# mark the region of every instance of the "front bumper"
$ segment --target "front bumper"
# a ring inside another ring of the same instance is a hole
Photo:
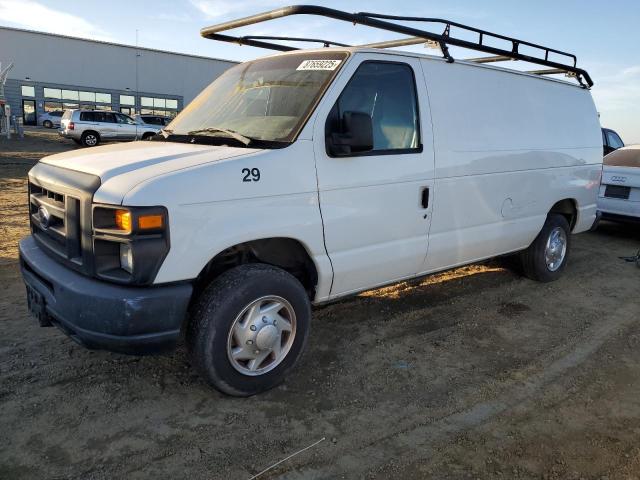
[[[43,299],[46,319],[60,328],[73,339],[90,349],[102,349],[124,353],[137,354],[154,353],[169,350],[176,345],[192,293],[192,286],[189,282],[165,286],[135,287],[117,285],[87,277],[64,266],[48,256],[30,235],[19,243],[21,272],[27,287],[37,292]]]

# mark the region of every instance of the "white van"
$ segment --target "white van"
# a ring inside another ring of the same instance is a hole
[[[588,230],[594,222],[602,162],[601,130],[589,89],[562,81],[472,62],[373,48],[340,47],[287,52],[234,66],[213,82],[154,140],[66,152],[43,158],[28,174],[32,235],[20,242],[21,263],[31,310],[44,326],[53,323],[86,346],[135,353],[171,348],[183,333],[195,367],[216,388],[233,395],[250,395],[277,385],[299,359],[309,334],[311,307],[369,289],[501,255],[519,252],[527,277],[545,282],[557,279],[566,267],[573,234]]]

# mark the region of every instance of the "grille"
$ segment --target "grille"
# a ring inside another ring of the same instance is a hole
[[[33,235],[50,250],[59,256],[82,266],[80,215],[80,199],[68,194],[54,191],[29,182],[29,202],[31,227]]]
[[[92,243],[92,202],[94,194],[100,186],[100,178],[94,175],[63,168],[39,161],[30,171],[28,187],[29,217],[32,235],[43,251],[53,258],[83,274],[94,275],[94,261]]]
[[[628,199],[630,194],[630,187],[615,185],[607,185],[605,189],[604,197],[622,199]]]

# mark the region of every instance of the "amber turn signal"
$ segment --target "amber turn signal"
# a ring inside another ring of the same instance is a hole
[[[132,224],[131,219],[131,212],[124,210],[115,210],[115,224],[118,229],[123,231],[130,232]]]
[[[158,214],[151,215],[142,215],[138,217],[138,227],[140,230],[151,229],[157,229],[163,227],[163,216]]]

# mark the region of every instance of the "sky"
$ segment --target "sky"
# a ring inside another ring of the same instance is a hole
[[[626,144],[640,143],[640,0],[610,0],[606,2],[591,0],[475,0],[414,0],[318,1],[306,0],[299,3],[313,3],[352,12],[363,11],[404,15],[444,18],[573,53],[578,56],[578,66],[587,70],[595,82],[592,91],[602,126],[618,130]],[[57,33],[86,38],[135,45],[137,32],[139,46],[233,60],[247,60],[270,54],[268,50],[217,42],[200,37],[200,28],[294,3],[290,1],[260,0],[89,0],[0,0],[0,25]],[[244,28],[238,32],[245,34],[321,37],[349,44],[365,43],[393,38],[390,34],[337,21],[299,16]],[[452,49],[453,57],[463,58],[482,55]],[[418,46],[410,49],[432,54],[439,52]]]

